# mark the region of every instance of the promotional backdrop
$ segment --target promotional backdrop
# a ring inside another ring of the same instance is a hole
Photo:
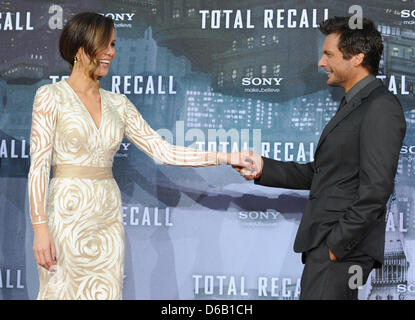
[[[115,20],[117,55],[107,76],[99,81],[105,90],[126,94],[149,124],[171,143],[208,150],[235,151],[250,149],[277,160],[304,162],[312,161],[317,142],[324,126],[334,115],[344,93],[342,89],[327,87],[327,74],[317,66],[324,38],[317,28],[321,21],[334,16],[352,16],[359,13],[375,22],[383,37],[384,51],[378,76],[403,105],[407,122],[407,134],[401,151],[395,190],[388,204],[384,267],[371,273],[367,284],[359,292],[360,299],[415,299],[415,155],[415,97],[415,1],[391,0],[340,1],[336,0],[158,0],[79,1],[69,0],[0,0],[0,299],[36,299],[39,283],[32,249],[33,233],[29,215],[27,179],[30,164],[29,145],[33,99],[37,88],[44,84],[60,81],[69,75],[69,68],[59,55],[58,40],[65,22],[75,13],[92,10]],[[298,299],[302,269],[301,255],[293,252],[293,242],[308,196],[308,191],[267,188],[248,182],[228,166],[205,168],[185,168],[159,165],[125,139],[115,158],[113,173],[122,193],[126,244],[124,299]]]

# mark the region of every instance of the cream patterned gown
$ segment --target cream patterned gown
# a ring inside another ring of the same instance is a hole
[[[99,129],[84,105],[66,81],[63,80],[54,84],[44,85],[37,90],[33,107],[30,141],[30,151],[31,163],[28,178],[28,188],[31,220],[33,224],[48,223],[56,248],[57,266],[55,272],[50,272],[38,265],[40,284],[38,299],[122,299],[122,294],[124,259],[124,232],[122,214],[121,193],[111,173],[114,156],[119,148],[124,136],[149,156],[164,164],[184,166],[205,166],[216,165],[216,158],[214,154],[193,149],[170,145],[151,129],[134,106],[126,96],[99,89],[101,98],[101,121]],[[49,180],[51,165],[53,169],[53,178]]]

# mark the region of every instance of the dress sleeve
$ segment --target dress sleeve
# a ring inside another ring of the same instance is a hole
[[[48,216],[45,207],[50,175],[50,170],[54,137],[56,122],[56,107],[51,90],[47,85],[41,87],[37,90],[33,105],[31,130],[30,137],[30,167],[28,177],[28,190],[30,210],[30,215],[32,224],[39,224],[48,222]]]
[[[216,152],[208,152],[186,147],[176,146],[170,144],[166,141],[155,131],[150,127],[129,99],[124,94],[125,104],[125,137],[133,143],[138,148],[157,161],[165,165],[188,166],[194,167],[213,166],[218,165],[217,162]]]

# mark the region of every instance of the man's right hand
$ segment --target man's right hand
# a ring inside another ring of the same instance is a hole
[[[52,265],[56,264],[57,261],[56,256],[56,252],[53,240],[48,227],[48,223],[33,225],[34,233],[34,237],[33,250],[35,259],[38,265],[43,267],[48,270],[49,270]]]
[[[237,171],[247,180],[253,180],[258,178],[261,176],[263,168],[263,161],[262,157],[258,154],[252,151],[243,151],[238,153],[241,160],[244,164],[248,162],[251,163],[250,166],[242,165],[243,164],[238,165],[238,163],[232,163],[232,167]]]

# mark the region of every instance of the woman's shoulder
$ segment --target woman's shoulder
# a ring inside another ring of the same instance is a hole
[[[100,89],[101,91],[102,92],[110,97],[114,99],[124,99],[125,95],[120,93],[116,93],[105,89],[101,87]]]
[[[52,83],[44,84],[38,87],[37,90],[37,94],[47,93],[55,95],[58,91],[61,91],[64,87],[64,80],[60,80],[62,81]]]
[[[126,97],[124,94],[116,93],[106,90],[107,89],[100,88],[101,93],[105,99],[109,100],[112,103],[110,104],[116,105],[125,104],[126,98]]]
[[[55,84],[54,83],[50,83],[48,84],[43,84],[37,87],[36,91],[39,93],[42,92],[51,91],[49,90],[53,89]]]

